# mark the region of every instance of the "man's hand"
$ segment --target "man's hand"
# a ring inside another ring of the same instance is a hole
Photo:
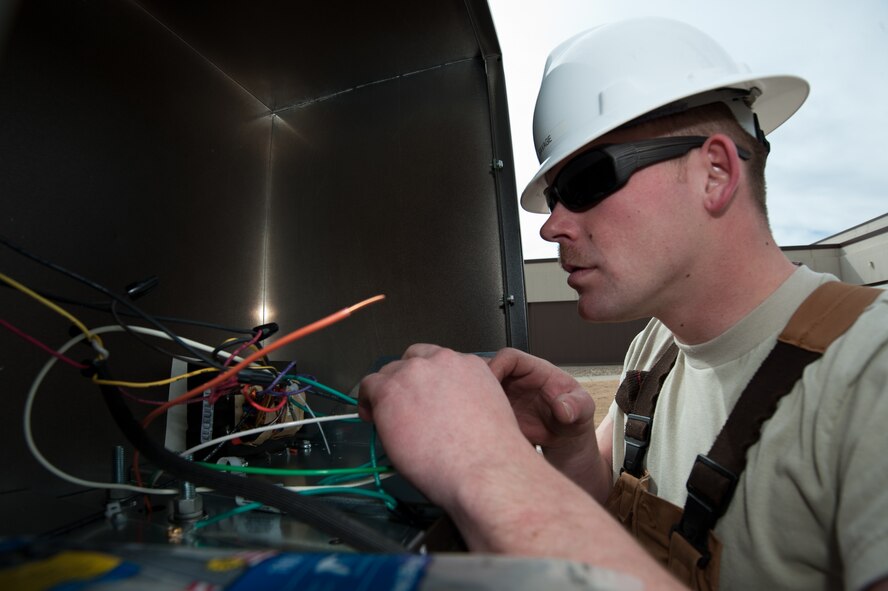
[[[433,501],[445,507],[454,505],[459,487],[470,486],[478,478],[495,470],[517,471],[523,461],[540,461],[520,431],[508,399],[484,359],[470,354],[462,354],[432,345],[421,344],[411,346],[401,359],[364,378],[359,387],[359,413],[362,419],[374,422],[387,453],[398,470]]]
[[[429,345],[413,345],[401,359],[364,378],[359,387],[359,412],[362,419],[374,421],[388,455],[399,472],[452,517],[473,551],[567,558],[639,576],[647,588],[677,587],[675,582],[586,491],[592,490],[582,478],[587,477],[610,488],[610,470],[601,460],[592,427],[594,404],[574,380],[550,364],[513,350],[502,351],[489,363],[477,356]],[[527,440],[554,445],[556,449],[574,448],[577,442],[588,438],[591,449],[571,466],[586,476],[571,481],[556,470],[553,462],[538,455]]]
[[[515,349],[508,348],[502,350],[490,361],[489,366],[508,396],[521,430],[531,443],[540,445],[547,450],[562,448],[583,449],[594,437],[594,422],[595,404],[591,397],[574,378],[548,362]]]
[[[522,433],[533,443],[543,447],[545,457],[552,465],[600,502],[604,502],[612,487],[611,464],[611,423],[606,419],[597,435],[594,423],[595,402],[575,379],[550,363],[520,351],[506,348],[500,351],[490,362],[489,366],[508,396]]]

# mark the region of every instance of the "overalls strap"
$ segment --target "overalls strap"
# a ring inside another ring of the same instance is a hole
[[[698,456],[687,482],[688,494],[684,510],[648,492],[649,477],[643,467],[643,460],[650,438],[652,419],[659,391],[676,358],[677,350],[674,342],[649,372],[628,371],[617,393],[617,404],[627,417],[626,438],[626,462],[606,505],[609,511],[628,528],[645,548],[678,578],[693,589],[715,591],[718,587],[722,546],[714,533],[714,527],[729,505],[738,481],[746,465],[746,452],[760,438],[761,426],[775,412],[778,401],[792,389],[808,364],[820,357],[829,345],[846,331],[881,291],[876,289],[832,282],[820,286],[802,303],[778,338],[778,342],[744,390],[708,454]]]

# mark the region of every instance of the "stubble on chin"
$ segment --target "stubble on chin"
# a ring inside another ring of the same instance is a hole
[[[584,256],[581,250],[571,246],[558,246],[558,254],[559,262],[562,266],[567,265],[575,267],[588,267],[589,265],[583,261],[583,256]]]

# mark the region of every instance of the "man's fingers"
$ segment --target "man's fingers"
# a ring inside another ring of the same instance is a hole
[[[401,359],[408,359],[418,357],[427,358],[442,350],[442,347],[435,345],[423,343],[418,343],[410,346],[408,348],[403,355]]]
[[[559,395],[553,400],[552,407],[553,414],[559,422],[566,425],[577,424],[583,424],[593,419],[595,408],[594,402],[588,394],[584,392],[570,392]]]
[[[506,348],[499,351],[493,358],[488,361],[488,366],[498,381],[502,382],[505,378],[510,376],[514,377],[520,372],[529,372],[531,367],[521,368],[523,359],[526,365],[528,360],[533,359],[528,355],[516,349]]]

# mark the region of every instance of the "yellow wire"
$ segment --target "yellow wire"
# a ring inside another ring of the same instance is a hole
[[[219,369],[210,367],[197,370],[167,379],[150,382],[134,382],[111,380],[103,380],[93,376],[92,380],[94,384],[124,387],[135,388],[147,388],[157,386],[162,386],[170,384],[183,379],[202,374],[212,372],[218,372]]]
[[[36,300],[40,303],[61,315],[69,320],[92,342],[98,345],[99,358],[103,358],[107,356],[107,352],[100,337],[91,333],[85,324],[66,310],[35,292],[26,286],[0,272],[0,279],[14,288]]]

